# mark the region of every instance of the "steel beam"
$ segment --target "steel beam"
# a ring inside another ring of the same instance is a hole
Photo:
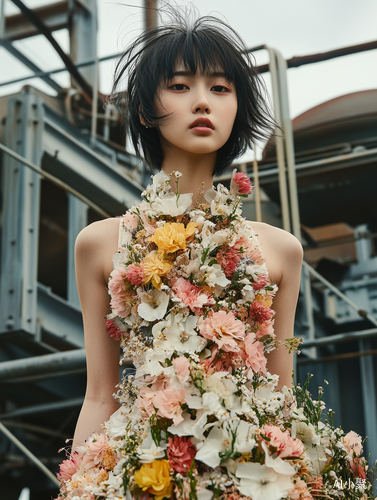
[[[68,302],[52,293],[50,289],[38,283],[38,323],[39,328],[73,346],[83,348],[84,346],[84,338],[82,322],[82,317],[80,308],[74,304]]]
[[[52,31],[68,28],[68,23],[69,19],[68,14],[68,1],[66,0],[35,8],[33,10],[48,28]],[[5,24],[4,37],[6,40],[13,41],[28,38],[39,34],[39,32],[31,22],[21,13],[16,14],[5,17]]]
[[[365,446],[367,451],[366,455],[370,453],[369,462],[373,466],[377,458],[377,429],[376,425],[377,419],[377,412],[376,393],[375,376],[373,362],[373,356],[369,355],[360,358],[361,383],[361,387],[363,399],[364,419],[365,433],[368,438]],[[371,345],[370,340],[363,339],[359,341],[359,351],[367,351],[371,349]]]
[[[84,399],[82,396],[77,398],[69,399],[55,402],[36,405],[31,405],[26,407],[20,408],[5,414],[0,415],[0,419],[3,420],[27,415],[44,413],[47,412],[61,410],[71,408],[81,407]]]
[[[123,172],[93,150],[81,140],[77,139],[77,130],[70,127],[56,116],[52,111],[46,108],[44,143],[45,157],[43,164],[44,169],[76,189],[111,214],[120,216],[127,208],[140,203],[140,194],[143,189],[141,185],[126,176]]]
[[[75,270],[74,251],[76,238],[80,231],[87,225],[88,217],[88,206],[71,194],[67,194],[68,198],[68,248],[67,250],[68,254],[67,277],[67,301],[80,308],[80,304],[76,282]]]
[[[31,334],[35,334],[37,317],[37,273],[39,233],[40,176],[6,154],[4,160],[2,189],[5,208],[2,235],[2,255],[0,271],[1,277],[0,291],[1,295],[0,308],[0,333],[22,330]],[[7,120],[5,130],[5,142],[7,146],[35,164],[40,165],[42,153],[43,131],[43,101],[31,92],[27,91],[9,100]]]
[[[86,364],[85,349],[77,349],[75,350],[38,356],[33,356],[29,358],[24,358],[0,363],[0,383],[8,383],[15,382],[21,379],[23,380],[28,379],[32,380],[33,378],[43,374],[49,374],[52,378],[54,373],[59,373],[63,371],[70,371],[85,370]]]
[[[4,47],[7,51],[15,57],[23,64],[34,73],[38,73],[41,79],[46,83],[58,93],[62,91],[62,87],[52,78],[47,74],[41,70],[41,68],[34,63],[20,51],[10,42],[4,39],[0,39],[0,45]],[[35,75],[30,75],[31,78]]]

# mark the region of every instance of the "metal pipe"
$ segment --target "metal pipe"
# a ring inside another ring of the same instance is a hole
[[[262,221],[261,201],[260,188],[258,170],[258,162],[256,157],[255,144],[254,146],[253,171],[254,188],[255,196],[256,219],[257,223]]]
[[[346,359],[350,359],[360,357],[362,358],[366,356],[371,356],[377,354],[377,349],[365,351],[360,351],[349,353],[344,353],[336,355],[323,357],[314,359],[298,359],[297,363],[298,365],[315,364],[320,364],[333,361],[337,361]],[[366,384],[362,384],[363,387]],[[370,380],[370,378],[367,379]],[[375,419],[374,422],[375,424]]]
[[[291,229],[289,214],[289,206],[287,189],[285,169],[283,138],[277,132],[275,137],[277,158],[279,182],[280,198],[280,203],[282,212],[283,228],[290,233]],[[280,127],[282,124],[280,108],[280,100],[278,86],[278,79],[275,55],[274,50],[266,45],[268,51],[270,60],[269,64],[271,76],[275,120]]]
[[[72,399],[37,405],[33,405],[23,408],[18,409],[2,415],[0,415],[1,420],[13,418],[32,414],[36,414],[64,409],[71,408],[81,407],[84,399],[81,397]]]
[[[36,456],[25,446],[0,422],[0,431],[22,451],[38,468],[56,485],[59,486],[60,484],[58,480],[55,476]]]
[[[373,325],[377,326],[377,320],[366,311],[361,309],[344,294],[321,275],[311,266],[307,262],[303,261],[303,265],[308,269],[310,273],[318,279],[328,288],[357,312],[362,317],[369,320]]]
[[[51,174],[39,168],[39,167],[20,155],[16,153],[4,145],[5,144],[0,143],[0,149],[15,159],[24,164],[42,176],[61,188],[75,196],[88,205],[95,211],[103,217],[108,218],[112,216],[87,198],[64,182],[57,178]]]
[[[371,328],[373,329],[362,330],[344,333],[319,338],[308,341],[304,341],[301,345],[302,348],[319,347],[330,344],[333,344],[358,340],[365,338],[371,338],[377,336],[377,328]]]
[[[68,351],[26,358],[18,359],[10,361],[5,361],[0,363],[0,382],[48,373],[50,374],[64,370],[75,370],[85,368],[86,364],[85,349],[78,349],[76,350]]]

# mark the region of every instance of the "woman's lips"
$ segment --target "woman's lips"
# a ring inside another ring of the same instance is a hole
[[[198,134],[202,135],[206,135],[211,134],[214,129],[212,122],[207,118],[199,118],[193,122],[190,126],[190,129],[197,133]]]

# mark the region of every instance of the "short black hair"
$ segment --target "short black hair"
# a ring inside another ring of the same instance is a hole
[[[221,20],[211,16],[200,17],[191,24],[181,13],[175,12],[170,24],[157,27],[144,32],[131,44],[117,63],[111,95],[130,130],[131,138],[136,152],[140,158],[142,153],[147,163],[153,168],[161,169],[163,157],[159,134],[154,126],[168,115],[156,116],[154,102],[158,87],[172,79],[176,64],[181,63],[194,74],[209,71],[220,66],[227,79],[235,85],[238,102],[238,108],[232,132],[228,140],[218,151],[213,174],[219,175],[238,157],[244,153],[248,147],[252,148],[255,141],[268,139],[275,127],[275,123],[270,114],[266,101],[264,84],[254,67],[252,60],[242,39],[231,27]],[[127,91],[121,90],[125,77],[127,77]],[[146,127],[140,122],[140,116],[144,120]]]

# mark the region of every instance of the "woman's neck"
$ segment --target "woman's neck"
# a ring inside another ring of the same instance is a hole
[[[183,175],[179,178],[178,187],[178,191],[180,194],[187,193],[193,193],[193,206],[195,206],[196,202],[204,202],[203,194],[212,187],[214,177],[212,174],[216,157],[217,156],[212,155],[196,155],[190,158],[186,156],[183,159],[182,156],[175,158],[167,158],[163,161],[162,170],[168,175],[175,171],[179,172]],[[171,178],[171,182],[172,190],[176,191],[176,179],[174,175]]]

